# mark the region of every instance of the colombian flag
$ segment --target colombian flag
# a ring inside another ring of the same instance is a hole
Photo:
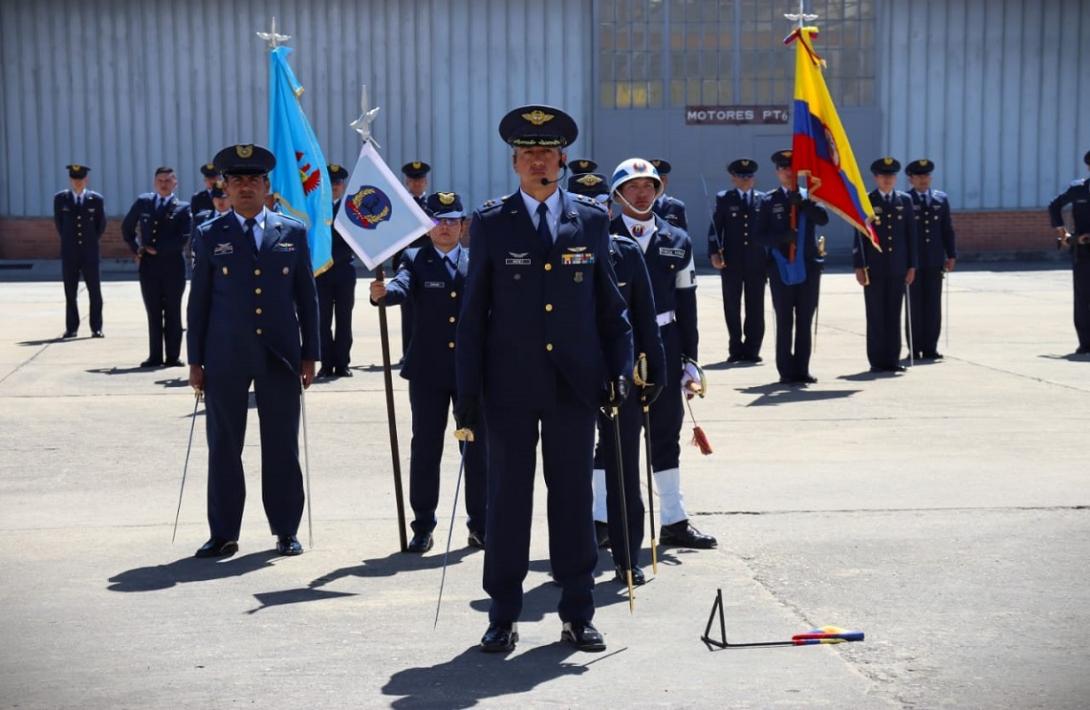
[[[818,34],[817,27],[800,27],[784,39],[786,45],[796,41],[796,67],[793,120],[792,164],[798,175],[809,176],[809,196],[840,216],[869,239],[874,246],[880,249],[877,236],[872,225],[874,213],[849,142],[822,74],[826,62],[813,50],[812,37]]]

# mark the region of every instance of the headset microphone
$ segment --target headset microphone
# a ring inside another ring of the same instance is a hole
[[[550,180],[546,178],[541,178],[541,185],[545,186],[562,182],[565,178],[568,171],[568,167],[566,161],[561,161],[560,165],[561,169],[561,173],[558,178],[554,180]]]

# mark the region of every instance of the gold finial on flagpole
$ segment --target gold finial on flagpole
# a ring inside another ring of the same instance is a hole
[[[281,35],[276,32],[276,17],[272,16],[270,32],[265,32],[257,31],[257,36],[268,43],[270,49],[274,51],[281,43],[286,42],[291,39],[291,35]]]

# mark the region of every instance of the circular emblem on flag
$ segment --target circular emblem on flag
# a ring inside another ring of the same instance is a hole
[[[381,223],[390,219],[392,212],[392,204],[388,196],[381,190],[373,186],[363,185],[346,202],[348,217],[353,224],[364,229],[374,229]]]
[[[828,145],[830,161],[837,167],[840,168],[839,151],[833,136],[829,129],[826,128],[824,132],[826,141]]]

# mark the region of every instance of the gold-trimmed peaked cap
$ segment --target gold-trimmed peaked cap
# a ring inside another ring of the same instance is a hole
[[[218,152],[213,160],[213,164],[219,173],[225,175],[265,175],[276,167],[276,158],[270,151],[263,147],[253,144],[239,144],[226,147]]]
[[[591,173],[595,173],[598,169],[598,165],[594,160],[584,158],[573,161],[569,164],[569,168],[572,175],[579,175]]]
[[[210,162],[202,165],[201,164],[200,171],[203,176],[209,178],[216,177],[220,174],[216,169],[214,163]]]
[[[870,166],[872,174],[877,175],[881,174],[888,175],[897,174],[901,169],[901,163],[891,156],[885,156],[874,161]]]
[[[85,178],[90,170],[89,166],[74,163],[65,166],[70,178],[75,179],[81,179]]]
[[[909,162],[905,168],[905,173],[910,176],[915,175],[926,175],[931,173],[935,168],[935,163],[929,159],[923,158]]]
[[[401,171],[407,178],[418,179],[424,177],[430,172],[431,166],[425,162],[417,160],[411,161],[402,166]]]
[[[344,181],[349,178],[349,174],[346,168],[339,164],[334,163],[328,165],[327,168],[331,182]]]
[[[453,219],[465,217],[463,206],[460,196],[456,193],[452,192],[435,192],[428,196],[425,203],[425,210],[435,219]]]
[[[792,156],[793,152],[789,149],[775,151],[770,157],[770,159],[777,168],[786,168],[791,167],[792,161]]]
[[[545,105],[527,105],[509,111],[500,122],[498,130],[501,137],[506,143],[514,147],[532,147],[536,146],[556,148],[563,148],[573,143],[578,135],[578,127],[570,115],[557,108]]]
[[[728,172],[733,175],[743,177],[749,177],[753,175],[757,172],[759,166],[755,160],[748,158],[741,158],[733,161],[727,166]]]

